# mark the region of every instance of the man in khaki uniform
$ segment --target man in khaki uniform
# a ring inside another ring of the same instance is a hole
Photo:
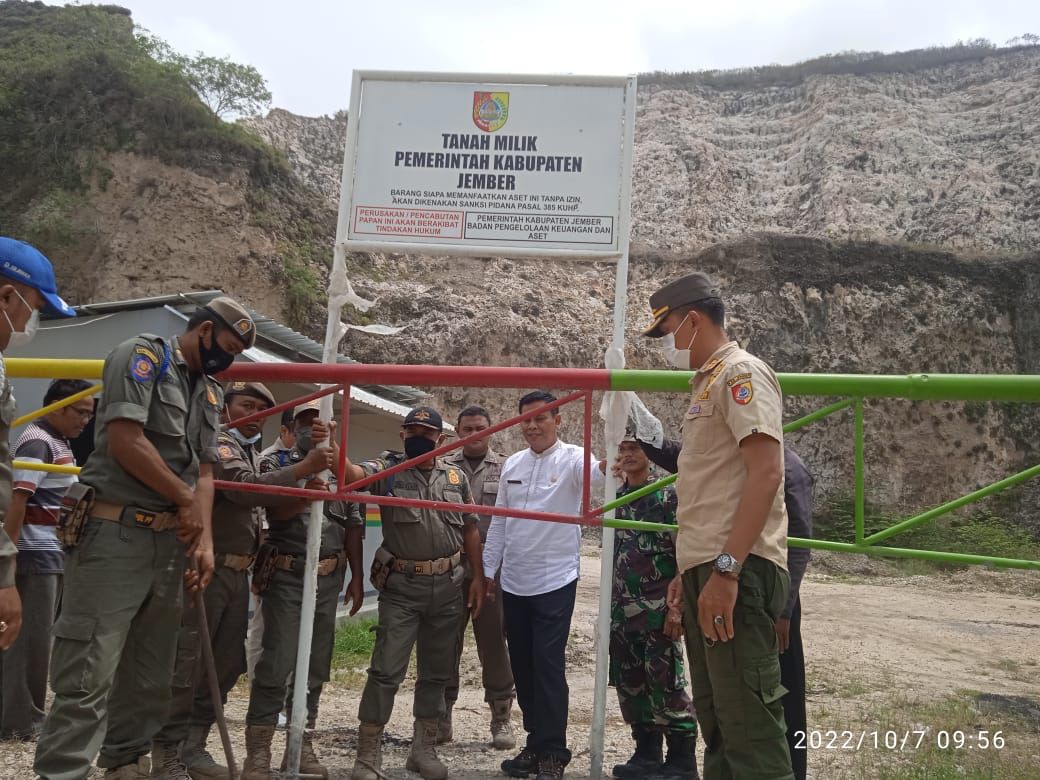
[[[675,367],[696,371],[691,382],[692,393],[683,422],[682,448],[678,462],[677,558],[680,575],[668,589],[669,621],[684,619],[695,708],[705,741],[704,780],[790,780],[793,776],[781,701],[783,694],[774,625],[785,605],[789,583],[787,568],[787,521],[783,485],[784,472],[781,389],[772,368],[728,339],[724,329],[725,310],[718,287],[703,273],[694,273],[671,282],[650,297],[653,320],[644,334],[663,339],[666,356]]]
[[[165,727],[155,736],[152,751],[153,775],[175,780],[228,777],[228,769],[216,763],[205,747],[215,716],[215,709],[201,661],[201,641],[211,642],[222,703],[245,669],[245,641],[248,622],[249,594],[249,572],[258,550],[261,506],[279,518],[296,514],[304,503],[295,498],[257,492],[218,490],[213,510],[214,577],[204,594],[209,636],[201,638],[197,608],[188,604],[183,613],[170,711]],[[332,466],[332,451],[326,448],[315,448],[300,462],[261,474],[259,448],[262,420],[235,427],[233,422],[273,407],[277,401],[265,385],[253,382],[233,382],[226,388],[224,416],[230,427],[218,433],[214,479],[238,483],[296,487],[297,481]]]
[[[8,348],[28,344],[38,327],[40,309],[61,317],[75,317],[75,311],[57,295],[55,277],[49,260],[35,247],[8,237],[0,237],[0,353],[6,353]],[[17,548],[1,525],[12,496],[12,461],[9,442],[10,426],[16,416],[16,404],[6,373],[2,354],[0,354],[0,651],[8,649],[19,635],[22,618],[21,602],[15,582]]]
[[[479,617],[473,620],[473,630],[482,671],[485,700],[491,708],[491,730],[493,746],[498,749],[511,749],[515,747],[515,737],[511,722],[511,710],[515,695],[514,682],[505,637],[501,600],[484,604]],[[442,459],[444,463],[461,469],[468,478],[475,502],[485,506],[494,506],[498,495],[500,471],[506,458],[490,449],[490,436],[453,451]],[[452,711],[459,692],[459,666],[470,616],[469,610],[463,610],[459,625],[458,652],[451,680],[445,692],[446,712],[439,722],[438,743],[448,742],[453,738]],[[458,415],[456,430],[461,439],[491,428],[489,413],[482,406],[469,406]],[[478,525],[483,545],[491,522],[491,515],[478,515]],[[467,593],[473,581],[468,569],[462,588],[463,595]]]
[[[289,466],[289,455],[296,442],[293,409],[288,409],[282,413],[279,437],[273,445],[261,451],[261,460],[271,456],[275,457],[279,466]],[[262,650],[263,620],[263,612],[259,595],[254,594],[254,611],[248,627],[246,643],[246,652],[247,674],[251,680]],[[264,541],[268,528],[266,516],[262,516],[261,522],[260,544]],[[279,726],[286,726],[286,719],[283,713],[279,718]]]
[[[280,712],[293,695],[293,686],[288,683],[296,668],[310,509],[305,505],[286,518],[271,512],[266,543],[273,569],[268,582],[257,583],[261,590],[264,625],[261,654],[252,677],[248,711],[246,717],[246,759],[240,780],[266,780],[271,777],[271,744]],[[321,528],[317,588],[307,686],[307,724],[303,736],[299,773],[329,777],[313,748],[313,736],[323,684],[330,679],[337,607],[348,564],[352,575],[345,599],[352,602],[351,615],[359,610],[363,602],[362,554],[364,520],[356,504],[332,500],[325,502]],[[315,400],[294,409],[295,443],[287,458],[292,467],[302,463],[330,439],[331,427],[318,419],[319,405]],[[260,474],[266,474],[283,468],[275,455],[261,459]],[[335,463],[337,447],[329,447],[329,458]],[[287,765],[287,750],[280,767],[283,771]],[[302,476],[297,485],[304,487]],[[320,486],[312,481],[310,487]]]
[[[406,769],[420,773],[424,780],[444,780],[448,774],[435,749],[439,719],[445,710],[444,692],[457,657],[458,627],[463,608],[471,608],[474,618],[478,617],[485,593],[477,517],[470,512],[381,505],[383,543],[376,555],[371,579],[379,592],[379,624],[368,677],[359,707],[359,752],[352,773],[353,780],[377,780],[381,775],[381,740],[384,727],[391,716],[395,695],[406,674],[413,647],[417,647],[417,678],[413,702],[414,738]],[[370,485],[372,494],[464,504],[473,502],[469,482],[462,470],[431,457]],[[409,460],[425,457],[443,441],[442,416],[430,407],[419,407],[408,413],[401,428],[405,454],[391,453],[359,465],[347,464],[347,478],[353,482]],[[471,565],[473,582],[465,600],[460,587],[466,572],[461,564],[463,550]]]
[[[81,473],[81,483],[94,489],[94,502],[78,543],[67,554],[63,606],[54,628],[51,682],[55,697],[36,750],[35,772],[44,780],[83,780],[100,746],[99,764],[110,779],[149,777],[150,742],[166,720],[185,582],[192,591],[205,586],[213,572],[210,520],[213,501],[213,465],[218,459],[216,439],[223,389],[211,376],[225,370],[255,339],[255,326],[243,307],[223,296],[198,309],[188,321],[185,334],[173,341],[150,335],[135,336],[114,349],[104,361],[103,388],[97,414],[97,446]],[[198,573],[185,577],[186,554],[192,556]]]

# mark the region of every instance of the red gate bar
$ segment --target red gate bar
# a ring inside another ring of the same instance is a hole
[[[256,364],[236,363],[220,375],[221,380],[241,379],[258,381],[364,385],[395,384],[448,387],[543,388],[597,390],[610,390],[610,372],[605,369],[450,366],[357,364]]]
[[[350,415],[350,384],[345,384],[340,386],[344,400],[342,407],[340,426],[340,435],[339,450],[336,469],[337,481],[337,485],[344,485],[346,480],[345,471],[347,456],[348,435]]]
[[[375,495],[367,493],[347,492],[336,493],[324,490],[233,482],[222,480],[214,480],[214,487],[219,490],[266,493],[315,500],[340,500],[363,504],[399,506],[414,506],[446,511],[466,512],[477,514],[558,522],[581,525],[602,526],[602,519],[592,515],[583,517],[531,510],[471,504]]]
[[[414,466],[420,461],[439,456],[477,440],[488,437],[494,433],[531,418],[548,409],[555,409],[567,403],[581,398],[583,393],[578,391],[553,402],[507,420],[472,435],[441,446],[418,458],[408,460],[345,486],[345,490],[357,490],[387,477]]]
[[[592,454],[592,392],[585,392],[584,407],[584,419],[583,423],[584,431],[584,456],[581,511],[582,516],[588,516],[590,511]]]

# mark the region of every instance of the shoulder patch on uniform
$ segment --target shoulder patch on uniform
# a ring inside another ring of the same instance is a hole
[[[226,444],[220,444],[218,447],[218,454],[221,460],[231,460],[234,456],[234,452],[231,446]]]
[[[146,383],[152,381],[155,376],[156,367],[156,363],[142,355],[134,355],[131,360],[130,371],[131,378],[140,383]]]
[[[452,485],[460,485],[462,481],[460,472],[456,469],[452,468],[447,468],[447,476],[448,482]]]
[[[746,405],[752,401],[754,393],[751,379],[747,379],[731,386],[731,392],[734,402],[740,405]]]
[[[151,348],[141,345],[137,345],[134,350],[134,355],[141,355],[147,357],[154,363],[158,364],[160,360],[157,354]]]
[[[752,373],[742,373],[730,378],[727,382],[727,384],[730,388],[739,383],[741,383],[752,378]]]
[[[723,372],[726,366],[725,362],[719,361],[711,371],[708,381],[708,387],[710,387],[718,378]]]
[[[209,403],[215,407],[219,406],[217,395],[212,385],[207,384],[207,399]]]

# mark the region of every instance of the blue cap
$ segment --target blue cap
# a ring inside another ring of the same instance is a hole
[[[0,275],[34,288],[42,295],[46,303],[44,311],[54,316],[75,317],[75,311],[57,293],[55,275],[50,261],[36,248],[24,242],[12,238],[0,236]]]

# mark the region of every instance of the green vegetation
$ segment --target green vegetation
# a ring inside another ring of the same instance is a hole
[[[702,86],[722,90],[749,89],[776,86],[795,86],[809,77],[819,75],[858,75],[911,72],[962,62],[976,61],[992,55],[1034,48],[1040,45],[1040,36],[1027,34],[1008,41],[1006,46],[1000,47],[983,38],[959,42],[951,46],[927,48],[895,53],[848,51],[827,55],[791,65],[771,65],[730,70],[714,70],[695,72],[657,72],[640,75],[640,85],[655,84],[670,87],[683,87]]]
[[[346,620],[337,628],[332,661],[332,669],[337,679],[352,679],[368,667],[375,642],[377,622],[375,618],[360,618]]]
[[[119,149],[153,155],[173,164],[204,169],[215,161],[245,165],[258,183],[289,175],[281,156],[241,128],[224,122],[200,100],[187,78],[177,66],[152,59],[145,44],[135,36],[128,11],[112,6],[71,6],[62,8],[10,1],[0,3],[0,117],[0,159],[4,160],[5,186],[0,196],[0,224],[16,223],[24,205],[57,190],[75,193],[87,191],[94,171],[103,169],[104,156]]]
[[[246,198],[252,210],[251,221],[273,236],[283,248],[286,294],[297,326],[310,322],[310,310],[321,294],[320,275],[325,253],[313,250],[334,234],[334,216],[321,196],[294,180],[283,156],[245,128],[223,121],[220,115],[258,111],[271,101],[264,79],[253,67],[201,54],[191,58],[179,54],[162,41],[134,27],[129,10],[115,6],[47,6],[42,3],[0,0],[0,158],[3,162],[4,186],[0,192],[0,232],[28,239],[49,254],[88,255],[90,245],[100,240],[91,207],[92,193],[105,190],[113,174],[109,158],[118,151],[150,156],[222,181],[246,171]]]
[[[255,67],[233,62],[228,57],[220,58],[206,55],[200,52],[194,57],[188,57],[173,50],[165,41],[142,30],[136,39],[153,59],[173,66],[185,77],[197,94],[216,115],[223,117],[231,115],[256,115],[269,107],[272,97],[265,80]]]
[[[1040,559],[1040,543],[1031,533],[998,515],[988,508],[977,507],[973,512],[947,515],[886,540],[884,545],[921,549],[1022,559]],[[834,494],[820,501],[814,521],[814,536],[819,539],[851,543],[854,539],[854,501],[848,494]],[[867,536],[894,525],[905,518],[880,509],[868,502],[865,508],[864,529]],[[937,566],[948,568],[947,564],[927,564],[927,567]]]
[[[322,305],[321,284],[313,269],[314,265],[322,261],[321,253],[310,240],[297,243],[283,243],[278,250],[283,259],[283,269],[285,278],[284,291],[286,302],[286,323],[291,327],[298,330],[306,330],[312,314]]]
[[[899,694],[868,703],[854,717],[856,725],[844,725],[844,729],[852,729],[857,739],[860,732],[878,733],[881,746],[887,733],[901,743],[904,734],[910,734],[903,748],[893,749],[871,747],[853,751],[819,750],[810,753],[810,767],[820,771],[820,761],[851,759],[851,766],[828,766],[822,777],[852,780],[962,780],[1033,780],[1040,771],[1040,703],[1024,697],[1002,696],[964,691],[937,701],[922,700],[913,695]]]

